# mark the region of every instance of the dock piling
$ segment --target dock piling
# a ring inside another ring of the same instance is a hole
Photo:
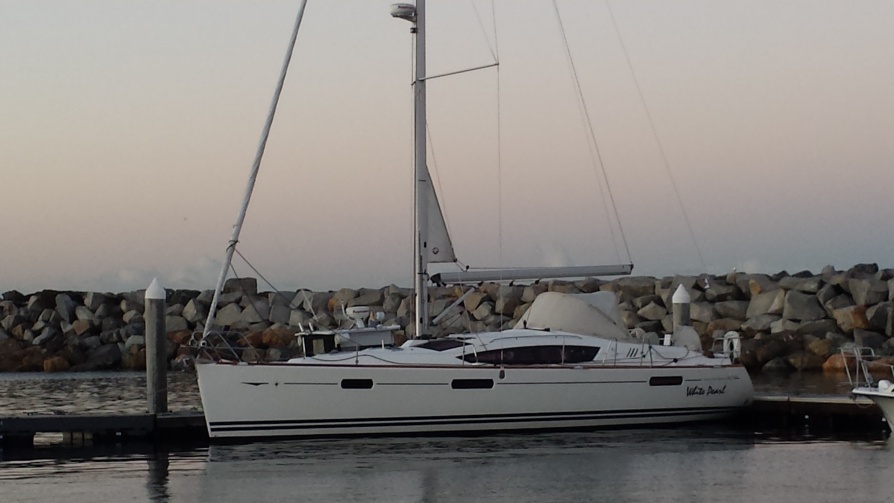
[[[690,311],[690,302],[691,298],[685,287],[683,285],[679,285],[672,297],[673,327],[675,330],[679,327],[687,326],[691,326]]]
[[[167,412],[167,371],[166,346],[165,291],[154,278],[145,294],[146,303],[144,316],[146,331],[146,359],[148,412],[153,415]]]

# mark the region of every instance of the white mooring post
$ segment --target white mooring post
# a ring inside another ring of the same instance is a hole
[[[673,326],[675,330],[679,327],[690,326],[691,322],[690,317],[690,302],[691,298],[686,289],[683,285],[679,285],[672,296],[673,312]]]
[[[147,388],[148,410],[149,414],[155,414],[167,412],[167,391],[166,330],[165,307],[166,292],[154,278],[145,294],[145,309],[144,313],[145,329]]]

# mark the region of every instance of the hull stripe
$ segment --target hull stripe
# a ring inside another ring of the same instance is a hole
[[[522,422],[559,422],[630,418],[653,419],[692,415],[710,415],[731,413],[741,409],[738,407],[720,407],[688,408],[678,409],[654,409],[615,411],[594,411],[555,413],[533,413],[454,416],[438,416],[403,418],[377,418],[325,419],[282,421],[222,421],[209,423],[210,432],[265,431],[272,431],[296,429],[338,429],[445,425],[454,424],[460,425],[491,424],[499,423],[510,424]]]

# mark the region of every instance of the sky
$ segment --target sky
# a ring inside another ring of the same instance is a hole
[[[610,0],[606,2],[559,0],[558,5],[585,104],[636,275],[819,270],[828,264],[843,270],[863,261],[894,267],[892,197],[894,178],[894,3],[885,0],[829,1]],[[299,4],[298,0],[80,0],[4,0],[0,10],[0,291],[55,289],[122,291],[145,288],[155,276],[165,287],[204,289],[214,286],[238,210]],[[430,164],[458,257],[472,266],[592,265],[628,261],[606,203],[553,3],[547,0],[428,0],[429,76],[501,61],[499,67],[429,81]],[[412,269],[412,163],[411,40],[408,23],[388,16],[390,2],[375,0],[310,0],[238,249],[278,289],[410,286]],[[255,275],[243,261],[236,261],[238,275]]]

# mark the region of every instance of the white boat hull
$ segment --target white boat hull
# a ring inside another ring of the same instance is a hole
[[[530,430],[575,429],[689,422],[717,419],[735,413],[751,403],[754,394],[750,379],[742,366],[671,366],[663,367],[571,366],[505,367],[464,365],[442,366],[329,365],[284,363],[254,364],[201,363],[196,366],[209,436],[214,439],[281,437],[434,434]]]
[[[857,396],[862,396],[870,399],[879,406],[885,418],[889,425],[894,425],[894,397],[894,392],[890,391],[886,392],[880,391],[876,388],[862,387],[858,387],[853,390],[852,393]]]

